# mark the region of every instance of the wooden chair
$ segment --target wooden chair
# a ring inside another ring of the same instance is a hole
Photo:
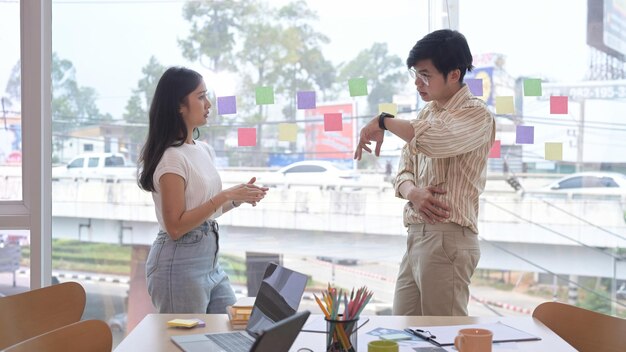
[[[558,302],[544,302],[534,309],[532,316],[540,321],[572,346],[581,352],[592,351],[615,352],[621,352],[626,351],[626,319],[623,319]]]
[[[63,352],[70,351],[93,352],[111,352],[112,348],[112,334],[110,328],[105,322],[98,320],[85,320],[68,325],[21,342],[6,349],[4,352],[28,352],[32,351],[45,352]]]
[[[84,288],[76,282],[63,283],[29,291],[22,293],[0,298],[0,350],[33,337],[79,321],[85,308],[86,296]]]

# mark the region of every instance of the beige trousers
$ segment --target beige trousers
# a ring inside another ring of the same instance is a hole
[[[469,289],[470,279],[478,263],[480,256],[480,250],[477,235],[468,228],[454,223],[439,223],[434,225],[424,224],[410,225],[408,229],[407,250],[401,262],[395,289],[393,308],[393,315],[455,316],[468,315],[467,306],[469,299]]]

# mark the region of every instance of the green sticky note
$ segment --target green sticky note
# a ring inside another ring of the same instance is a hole
[[[524,79],[523,86],[524,92],[524,96],[541,96],[542,92],[541,79]]]
[[[367,79],[363,77],[359,78],[355,78],[349,79],[349,89],[350,95],[351,97],[358,96],[366,96],[368,95],[367,86]]]
[[[545,145],[545,160],[560,161],[564,160],[563,159],[563,143],[556,143],[546,142]]]
[[[257,87],[255,91],[256,95],[256,103],[257,105],[261,105],[274,104],[274,95],[273,88],[271,87],[264,86],[262,87]]]
[[[284,141],[295,142],[297,138],[297,124],[289,123],[281,123],[278,125],[279,135],[279,141]]]
[[[385,112],[393,115],[397,115],[397,104],[391,103],[382,103],[378,105],[378,110],[379,114],[383,112]]]
[[[514,113],[514,111],[513,96],[496,96],[496,114],[510,114]]]

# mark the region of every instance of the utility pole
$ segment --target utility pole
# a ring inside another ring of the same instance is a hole
[[[577,143],[577,153],[576,172],[582,172],[584,145],[585,109],[585,103],[586,99],[582,98],[580,101],[580,117],[578,122],[579,128],[578,126]]]

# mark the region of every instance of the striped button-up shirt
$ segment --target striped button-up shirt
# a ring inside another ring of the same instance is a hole
[[[403,198],[399,191],[399,187],[403,182],[410,181],[420,188],[436,186],[445,190],[446,194],[434,194],[436,198],[450,207],[450,216],[443,222],[451,222],[468,227],[478,234],[477,223],[480,195],[484,189],[486,181],[487,158],[495,137],[495,120],[483,101],[471,95],[468,86],[464,85],[444,106],[439,106],[435,101],[431,102],[422,109],[416,119],[411,121],[414,132],[414,138],[404,146],[395,183],[396,196]],[[425,223],[422,217],[413,207],[409,201],[405,206],[403,216],[404,225]]]

